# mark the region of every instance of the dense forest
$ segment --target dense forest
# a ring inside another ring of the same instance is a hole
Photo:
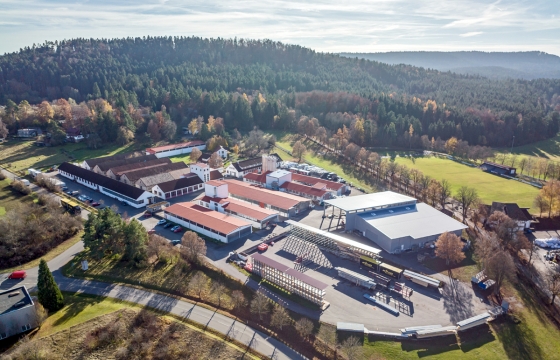
[[[126,128],[130,136],[153,133],[156,126],[162,136],[172,138],[177,127],[184,127],[196,117],[219,119],[223,133],[246,132],[256,126],[262,129],[295,129],[302,116],[318,119],[319,125],[331,133],[345,127],[357,133],[353,140],[363,146],[411,144],[410,135],[418,142],[421,136],[445,139],[456,137],[475,145],[503,146],[511,143],[512,136],[516,135],[516,145],[553,137],[559,131],[560,80],[549,79],[527,80],[490,80],[482,77],[439,72],[406,65],[389,65],[367,60],[320,53],[303,47],[270,41],[207,39],[188,37],[146,37],[119,39],[76,39],[34,45],[0,57],[0,102],[4,107],[0,115],[10,131],[25,126],[50,124],[44,112],[51,112],[53,120],[65,119],[63,127],[78,126],[86,133],[99,134],[100,142],[115,141],[119,129]],[[42,123],[34,114],[42,111]]]

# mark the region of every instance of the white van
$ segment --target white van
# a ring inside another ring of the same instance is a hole
[[[25,179],[21,179],[21,181],[24,185],[29,186],[30,186],[30,184],[29,180]]]

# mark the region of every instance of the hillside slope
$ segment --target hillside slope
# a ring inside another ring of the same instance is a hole
[[[342,56],[363,58],[389,64],[404,64],[443,71],[450,71],[460,74],[475,74],[495,79],[512,78],[526,79],[549,78],[560,79],[560,57],[542,52],[488,52],[470,51],[472,52],[397,52],[375,53],[341,53]]]

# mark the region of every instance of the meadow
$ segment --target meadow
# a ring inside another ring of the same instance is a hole
[[[446,179],[450,182],[453,194],[462,186],[474,187],[483,203],[490,204],[494,201],[505,202],[514,202],[523,207],[532,207],[534,199],[539,191],[537,188],[517,181],[508,179],[484,172],[477,168],[471,167],[451,160],[432,157],[425,157],[415,158],[413,162],[410,158],[398,157],[394,160],[399,164],[405,165],[410,168],[414,168],[420,170],[423,174],[438,180]],[[536,208],[531,210],[535,212]]]

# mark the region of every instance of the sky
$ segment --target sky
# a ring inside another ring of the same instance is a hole
[[[211,38],[234,38],[268,39],[299,45],[326,52],[446,51],[540,51],[560,55],[560,4],[558,0],[504,0],[500,1],[468,0],[356,0],[350,1],[336,0],[262,0],[258,1],[240,0],[219,1],[215,0],[182,1],[178,0],[83,0],[79,1],[59,0],[0,0],[0,54],[11,52],[36,43],[80,37],[111,38],[147,36],[195,36]]]

